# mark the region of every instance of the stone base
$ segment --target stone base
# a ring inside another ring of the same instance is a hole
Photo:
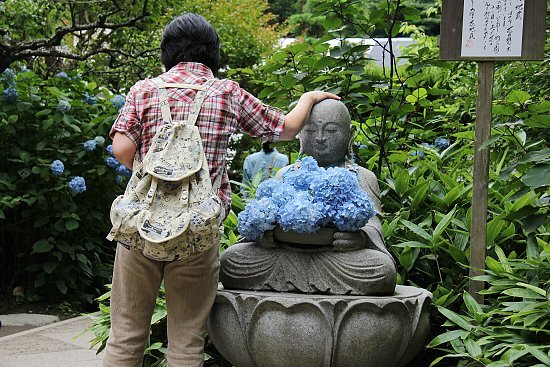
[[[220,353],[236,367],[403,367],[422,349],[429,330],[429,314],[428,309],[432,295],[424,289],[406,286],[397,286],[393,296],[359,296],[317,295],[227,290],[219,290],[208,323],[209,336]]]

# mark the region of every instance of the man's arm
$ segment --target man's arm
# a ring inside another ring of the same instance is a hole
[[[325,99],[335,99],[339,101],[340,97],[331,93],[319,91],[311,91],[303,94],[300,98],[297,104],[285,117],[283,130],[280,135],[279,140],[284,141],[292,140],[298,134],[305,124],[309,117],[313,105]]]
[[[137,148],[134,142],[129,138],[125,135],[119,132],[116,132],[113,138],[113,154],[118,161],[129,169],[133,169],[133,161]]]

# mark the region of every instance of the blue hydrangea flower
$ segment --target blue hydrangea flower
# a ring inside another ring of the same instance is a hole
[[[117,94],[117,95],[114,96],[111,101],[113,106],[114,107],[118,109],[122,108],[124,106],[125,102],[125,97]]]
[[[295,196],[296,196],[297,192],[292,186],[286,183],[276,179],[272,178],[261,182],[256,191],[256,199],[269,198],[279,207],[285,204]]]
[[[113,156],[113,149],[112,145],[108,145],[105,149],[106,149],[107,153],[111,156]]]
[[[116,158],[112,157],[108,157],[106,160],[106,163],[108,167],[113,168],[117,168],[120,164],[120,163]]]
[[[55,76],[60,78],[64,78],[68,79],[68,77],[67,73],[62,71],[62,72],[57,73]]]
[[[269,199],[263,198],[261,199],[251,201],[238,216],[238,229],[240,234],[246,238],[252,240],[260,238],[265,231],[272,230],[275,226],[278,207]]]
[[[70,103],[68,101],[64,100],[60,100],[58,103],[58,108],[60,111],[65,113],[66,112],[70,111],[71,107]]]
[[[3,92],[4,100],[9,103],[13,103],[17,100],[18,96],[18,93],[16,89],[17,88],[12,87],[5,89]]]
[[[362,228],[367,223],[370,218],[376,214],[371,200],[365,192],[356,192],[349,201],[342,204],[336,211],[336,213],[333,218],[333,221],[339,230],[344,231],[356,231]]]
[[[87,140],[87,141],[83,143],[84,150],[89,152],[95,150],[97,145],[97,144],[96,140],[92,139],[93,140]]]
[[[52,173],[56,176],[60,176],[64,171],[64,164],[59,160],[54,160],[52,163],[50,168]]]
[[[96,136],[94,139],[99,146],[103,146],[105,142],[105,138],[101,136]]]
[[[15,77],[15,73],[12,69],[8,68],[6,68],[3,72],[3,78],[6,80],[13,80]]]
[[[96,96],[92,95],[88,95],[90,94],[87,92],[86,92],[83,100],[85,104],[94,105],[96,104],[98,100]]]
[[[21,73],[25,73],[31,71],[27,68],[23,68],[22,70],[21,68]]]
[[[283,180],[294,188],[299,191],[307,191],[312,181],[314,181],[324,170],[318,166],[317,162],[311,157],[306,157],[300,161],[295,162],[292,168],[291,168],[283,174]]]
[[[116,167],[115,171],[119,174],[126,177],[130,177],[132,174],[132,170],[129,169],[125,166],[121,164],[120,165]]]
[[[280,208],[277,217],[277,221],[282,229],[286,231],[292,230],[299,233],[308,233],[313,232],[320,228],[319,221],[323,218],[324,214],[323,205],[319,203],[314,203],[312,197],[309,193],[301,191],[297,193],[292,199]]]
[[[82,193],[86,191],[86,185],[85,180],[84,178],[79,176],[74,176],[69,183],[69,187],[73,193],[77,194]]]
[[[313,198],[316,203],[323,203],[325,212],[324,216],[328,218],[334,218],[337,212],[338,208],[348,201],[353,193],[361,191],[356,175],[347,169],[339,167],[332,167],[327,169],[323,174],[318,176],[310,185],[313,194]]]
[[[434,143],[435,147],[436,147],[442,150],[447,149],[450,145],[450,143],[448,139],[440,137],[439,137],[437,138],[436,138]]]
[[[116,182],[120,184],[121,183],[124,181],[124,177],[120,175],[117,175],[115,181],[116,179]]]

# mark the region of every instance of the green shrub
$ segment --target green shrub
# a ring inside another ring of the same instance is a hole
[[[110,205],[117,192],[122,191],[125,180],[106,164],[108,132],[123,101],[123,96],[113,96],[108,90],[83,80],[76,74],[62,72],[46,80],[30,71],[12,72],[9,68],[2,76],[0,107],[0,148],[3,158],[0,162],[0,204],[1,232],[3,245],[0,251],[2,274],[2,293],[7,293],[15,286],[24,286],[29,299],[40,297],[67,299],[92,302],[110,275],[114,246],[104,239],[110,224],[108,216]]]

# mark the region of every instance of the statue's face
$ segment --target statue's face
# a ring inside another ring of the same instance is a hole
[[[314,107],[310,116],[309,120],[300,133],[301,145],[304,153],[315,158],[319,165],[324,167],[342,162],[346,155],[351,137],[350,120],[349,114],[345,106],[341,102],[333,103],[334,102],[326,103],[323,101]]]

